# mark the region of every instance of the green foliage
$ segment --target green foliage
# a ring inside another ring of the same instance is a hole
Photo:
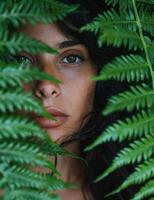
[[[34,80],[42,80],[47,79],[45,80],[53,81],[58,84],[60,81],[53,77],[48,75],[48,74],[41,72],[35,67],[31,68],[32,67],[28,66],[25,68],[25,64],[17,65],[16,63],[14,64],[12,63],[11,65],[7,63],[1,62],[3,63],[0,63],[1,66],[0,71],[0,84],[1,88],[6,88],[10,85],[11,87],[22,86],[23,81],[29,83]],[[6,59],[7,61],[7,58]]]
[[[105,11],[97,16],[94,20],[80,29],[83,31],[91,31],[98,35],[98,43],[101,47],[105,44],[119,48],[120,47],[128,50],[128,55],[121,55],[113,59],[102,67],[101,73],[92,78],[97,81],[104,81],[113,80],[121,82],[128,82],[129,89],[111,96],[108,100],[106,107],[102,112],[103,115],[107,116],[115,112],[120,112],[129,113],[129,117],[122,119],[118,119],[107,127],[103,132],[91,145],[85,149],[89,150],[101,144],[112,141],[117,142],[128,141],[127,145],[120,150],[114,158],[109,168],[97,177],[96,182],[111,174],[114,171],[128,165],[133,165],[134,170],[121,185],[107,196],[114,195],[131,186],[140,184],[145,185],[131,198],[134,200],[149,199],[153,199],[154,195],[154,181],[152,180],[154,176],[154,172],[153,168],[154,162],[154,113],[153,115],[154,107],[154,56],[153,54],[154,50],[153,42],[154,30],[154,15],[153,11],[154,7],[154,0],[105,0],[106,4],[110,6],[110,10]]]
[[[60,200],[60,199],[57,195],[48,193],[46,192],[40,192],[36,190],[32,190],[32,189],[30,190],[25,188],[23,189],[16,189],[15,191],[9,190],[8,189],[7,193],[5,197],[5,200],[14,200],[18,199],[21,200],[25,200],[26,198],[30,200],[43,200],[41,199],[48,200]]]
[[[66,5],[55,0],[2,0],[0,6],[0,188],[3,190],[0,193],[0,199],[7,200],[16,200],[35,199],[40,200],[59,200],[59,197],[55,193],[56,190],[73,187],[73,185],[66,183],[59,178],[60,176],[54,165],[48,157],[60,155],[73,156],[73,155],[52,141],[48,134],[32,120],[31,114],[36,115],[40,115],[55,120],[43,107],[41,103],[33,96],[31,92],[25,92],[24,84],[28,84],[32,86],[33,82],[39,80],[46,80],[55,82],[55,84],[59,84],[61,81],[41,71],[36,67],[24,62],[17,62],[15,54],[20,51],[27,51],[35,54],[38,53],[46,52],[54,54],[59,54],[56,50],[43,43],[40,41],[31,38],[27,35],[17,31],[23,24],[28,23],[34,24],[39,23],[50,23],[64,18],[69,13],[75,10],[78,6],[72,6]],[[49,173],[37,172],[36,167],[40,167],[46,171]]]
[[[95,80],[107,80],[111,79],[123,81],[126,80],[129,82],[134,81],[142,81],[149,78],[149,72],[147,63],[144,59],[144,58],[138,55],[125,55],[127,56],[123,56],[117,57],[111,62],[105,65],[99,76],[92,78]]]
[[[15,26],[18,26],[22,24],[27,22],[32,24],[41,23],[39,22],[45,23],[49,23],[54,22],[54,21],[63,19],[67,14],[75,10],[76,10],[77,6],[69,6],[65,4],[59,2],[55,0],[21,0],[23,1],[15,0],[7,0],[1,2],[0,13],[1,18],[0,19],[0,23],[4,23],[6,26],[6,23],[11,23]]]
[[[106,108],[103,113],[106,115],[111,113],[112,112],[121,110],[126,109],[127,111],[131,111],[135,108],[137,110],[141,110],[141,109],[146,107],[150,108],[153,104],[153,97],[154,93],[153,89],[151,89],[148,85],[142,84],[143,85],[131,86],[131,87],[129,91],[126,91],[110,98],[110,99]]]
[[[7,31],[2,29],[1,31],[0,29],[0,52],[8,52],[8,51],[13,54],[14,54],[22,50],[33,53],[42,53],[40,52],[56,53],[54,54],[58,53],[57,51],[50,47],[45,44],[42,43],[37,40],[31,38],[26,35],[27,34],[21,33],[19,34],[15,33],[10,37],[8,33],[10,33]]]

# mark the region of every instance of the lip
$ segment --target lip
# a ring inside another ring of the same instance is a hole
[[[68,116],[68,115],[59,109],[54,107],[46,107],[46,109],[48,112],[49,113],[56,117],[57,116]]]
[[[41,117],[36,117],[36,119],[37,123],[43,127],[44,128],[52,128],[60,126],[67,120],[68,116],[68,115],[59,109],[52,107],[48,107],[45,109],[49,112],[48,113],[54,116],[56,120],[52,120],[47,118]]]

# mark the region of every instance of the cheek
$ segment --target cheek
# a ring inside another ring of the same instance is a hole
[[[73,95],[74,93],[73,98],[74,102],[76,102],[76,108],[77,112],[80,112],[80,114],[84,115],[91,111],[93,107],[93,104],[95,92],[95,86],[96,86],[95,82],[93,82],[89,80],[87,81],[80,81],[80,85],[78,82],[78,87],[77,85],[74,89]]]
[[[81,90],[81,96],[80,96],[82,103],[83,101],[83,106],[85,106],[85,108],[89,111],[91,111],[93,107],[93,104],[95,92],[95,84],[91,83],[87,85],[86,86],[86,87]]]

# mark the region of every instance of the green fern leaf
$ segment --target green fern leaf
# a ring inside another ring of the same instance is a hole
[[[33,190],[28,188],[27,190],[26,188],[24,189],[8,190],[7,189],[6,194],[4,200],[18,200],[16,199],[21,200],[60,200],[60,199],[57,195],[53,194],[52,194],[48,192]]]
[[[101,73],[97,76],[92,79],[97,80],[108,80],[113,79],[121,81],[126,80],[129,82],[134,81],[141,81],[149,78],[149,70],[148,65],[145,59],[138,55],[128,55],[126,56],[121,56],[116,58],[111,62],[110,63],[103,66]]]
[[[94,21],[88,24],[84,27],[83,26],[81,30],[86,30],[88,29],[95,32],[99,30],[100,31],[103,33],[104,29],[116,29],[118,25],[118,28],[123,28],[135,31],[137,30],[137,27],[136,22],[134,18],[134,13],[133,15],[132,10],[129,10],[129,12],[121,12],[120,14],[118,13],[112,8],[112,9],[102,13],[103,14],[99,14],[98,17],[96,17]]]
[[[115,10],[112,9],[112,10],[105,12],[101,15],[98,16],[95,20],[88,24],[83,27],[82,27],[81,31],[90,31],[96,33],[94,34],[99,33],[98,42],[101,47],[105,42],[108,45],[112,45],[116,47],[124,46],[129,48],[129,50],[133,49],[134,50],[139,49],[143,50],[143,45],[141,41],[140,35],[136,32],[137,26],[136,20],[134,17],[134,15],[131,10],[127,14],[126,16],[124,12],[122,12],[121,16],[118,15]],[[144,39],[146,43],[150,46],[151,45],[151,41],[149,37],[145,36]]]
[[[79,6],[77,4],[75,5],[68,5],[57,0],[23,0],[21,1],[25,4],[29,3],[36,4],[36,7],[38,4],[40,9],[46,11],[44,12],[48,12],[48,14],[52,15],[52,22],[59,20],[61,20],[68,14],[74,11],[75,12]],[[17,1],[20,2],[20,1],[21,0]],[[44,13],[43,14],[44,16]],[[51,16],[50,17],[51,19]]]
[[[114,46],[115,47],[119,47],[121,46],[128,47],[129,50],[136,50],[138,49],[143,50],[143,46],[140,39],[139,35],[135,32],[123,29],[124,28],[119,28],[117,29],[104,29],[103,33],[100,33],[100,35],[98,39],[99,46],[102,46],[105,42],[105,44]],[[151,42],[149,38],[147,37],[144,38],[146,42],[150,47]]]
[[[123,166],[127,165],[131,163],[132,164],[136,162],[140,163],[142,159],[147,160],[153,154],[154,144],[153,136],[150,136],[146,138],[141,138],[140,141],[137,140],[130,144],[129,147],[126,147],[120,151],[113,161],[113,164],[102,174],[95,180],[98,181],[104,178],[110,174],[110,173]]]
[[[154,26],[153,28],[154,24],[154,13],[146,12],[141,9],[141,11],[139,11],[139,14],[142,25],[143,30],[149,33],[153,36],[154,36]]]
[[[0,13],[1,17],[0,19],[0,23],[11,23],[15,26],[18,26],[22,24],[27,22],[32,24],[41,23],[51,23],[57,20],[59,20],[66,16],[69,13],[73,11],[78,7],[76,6],[69,6],[65,4],[63,4],[53,0],[49,1],[31,0],[27,0],[29,1],[20,1],[20,3],[16,1],[11,1],[10,0],[9,5],[7,1],[6,2],[2,2],[0,8]]]
[[[42,152],[43,152],[47,155],[52,156],[64,155],[68,156],[72,156],[72,153],[65,149],[60,146],[51,140],[51,138],[50,138],[47,140],[41,141],[41,143],[38,139],[38,144]]]
[[[0,72],[0,125],[0,186],[4,190],[4,194],[0,192],[0,199],[19,199],[30,199],[43,199],[47,200],[54,199],[59,199],[56,195],[48,193],[53,190],[62,189],[70,187],[70,185],[55,177],[53,175],[60,175],[54,165],[49,159],[49,156],[56,155],[64,155],[71,156],[73,155],[61,147],[54,143],[45,131],[35,123],[29,119],[23,117],[26,115],[31,117],[31,112],[54,120],[54,118],[49,114],[38,100],[34,98],[32,94],[24,91],[23,84],[37,80],[48,80],[55,81],[55,83],[60,83],[60,81],[47,74],[43,73],[36,68],[23,63],[14,62],[16,57],[15,54],[21,51],[29,52],[33,54],[45,52],[58,55],[58,51],[37,40],[31,38],[27,35],[18,31],[16,33],[16,27],[25,23],[37,24],[38,23],[49,23],[56,20],[60,20],[69,13],[75,10],[78,6],[71,6],[52,0],[2,0],[0,7]],[[50,174],[46,175],[35,173],[35,167],[40,167],[49,170]],[[22,113],[20,117],[18,115],[18,113]],[[5,60],[6,56],[10,57]],[[43,145],[47,145],[44,148]]]
[[[50,191],[57,190],[61,190],[61,189],[73,187],[73,185],[66,183],[63,181],[53,176],[51,178],[51,174],[44,174],[33,172],[27,169],[20,167],[13,166],[12,168],[4,172],[4,176],[6,180],[7,179],[8,184],[13,185],[17,188],[21,188],[21,187],[25,188],[29,187],[30,188],[44,190],[52,190]]]
[[[7,90],[6,92],[1,90],[0,93],[0,111],[2,112],[6,112],[8,111],[13,112],[17,110],[24,110],[38,113],[39,114],[43,114],[45,112],[40,103],[34,99],[34,97],[29,93],[24,93],[21,89],[18,89],[14,90]],[[54,119],[52,116],[51,118],[54,120]],[[19,103],[16,103],[17,102]]]
[[[119,0],[105,0],[105,3],[108,5],[110,5],[115,6],[118,2],[119,4]]]
[[[139,165],[135,170],[124,182],[116,191],[112,192],[112,194],[115,193],[117,193],[123,190],[131,185],[138,184],[140,184],[146,181],[150,178],[153,178],[154,176],[154,159],[149,159],[151,160],[146,161],[142,164]]]
[[[55,118],[50,114],[46,111],[46,110],[37,99],[35,99],[31,93],[26,93],[20,88],[17,89],[15,90],[16,89],[4,91],[1,90],[0,93],[0,112],[5,113],[9,111],[10,112],[14,112],[18,110],[27,111],[39,114],[40,115],[50,119],[55,120]],[[17,102],[19,103],[16,103]]]
[[[3,30],[0,30],[0,52],[1,54],[1,51],[5,52],[9,51],[11,54],[14,54],[22,50],[23,51],[30,52],[35,54],[36,53],[46,52],[54,54],[58,54],[57,50],[54,49],[45,44],[44,45],[41,41],[34,39],[30,38],[27,34],[23,33],[15,33],[10,37],[8,36],[8,32]]]
[[[52,76],[48,74],[38,70],[36,67],[33,67],[27,64],[23,63],[22,63],[19,65],[14,63],[10,64],[12,63],[7,64],[7,63],[0,62],[0,86],[4,88],[8,87],[9,86],[17,87],[18,86],[23,86],[23,82],[28,82],[28,83],[33,80],[48,80],[52,81],[57,84],[61,82]]]
[[[127,109],[127,111],[131,111],[134,109],[141,110],[139,109],[147,107],[150,108],[153,104],[153,98],[154,92],[148,85],[144,84],[136,86],[131,86],[130,90],[119,94],[110,98],[108,103],[104,111],[103,112],[104,115],[107,115],[113,112],[125,109]]]
[[[12,140],[16,139],[23,139],[29,137],[36,137],[32,143],[33,144],[35,144],[39,146],[39,149],[47,155],[47,154],[51,156],[63,155],[69,155],[71,156],[72,154],[51,140],[51,138],[48,138],[45,131],[42,129],[35,123],[29,119],[24,117],[11,115],[4,115],[0,117],[0,140],[9,139],[11,138]]]
[[[154,0],[136,0],[136,1],[142,3],[149,4],[151,4],[149,5],[154,4]]]
[[[108,26],[112,25],[111,26],[117,25],[119,29],[119,27],[128,27],[129,30],[137,31],[137,24],[132,7],[132,2],[130,1],[124,1],[120,0],[115,2],[112,2],[115,5],[118,1],[121,8],[122,8],[120,14],[122,15],[117,14],[113,9],[103,14],[105,16],[100,17],[96,19],[101,25],[102,23],[102,28],[105,24],[104,25],[105,20]],[[149,32],[153,35],[154,33],[154,27],[153,29],[154,23],[154,15],[149,12],[149,9],[147,13],[144,5],[144,11],[142,7],[141,6],[138,12],[139,12],[139,14],[142,25],[143,30]],[[111,1],[109,0],[110,1],[106,3],[108,4],[111,4]],[[126,7],[129,7],[128,11],[124,9],[128,8]],[[100,27],[99,23],[97,26]],[[102,18],[105,17],[105,19]],[[108,16],[107,14],[108,12]],[[112,19],[111,17],[112,15]]]
[[[145,184],[146,185],[142,187],[136,195],[135,193],[135,196],[130,200],[141,200],[146,198],[147,200],[147,196],[148,197],[154,194],[154,189],[153,191],[154,185],[154,180],[150,180],[149,182]]]
[[[145,135],[149,134],[153,134],[154,130],[154,117],[153,112],[146,112],[142,111],[142,112],[138,114],[133,116],[130,118],[125,118],[127,119],[123,121],[119,120],[115,123],[108,127],[92,144],[88,146],[85,150],[89,150],[103,143],[105,143],[111,141],[120,141],[120,142],[126,139],[130,139],[128,140],[134,139],[145,136]]]
[[[119,3],[119,7],[124,9],[124,10],[128,7],[132,6],[131,1],[115,0],[105,0],[106,4],[109,5],[115,6],[116,5]]]
[[[21,141],[19,144],[19,140],[12,140],[10,141],[5,139],[5,141],[1,140],[0,147],[0,156],[1,154],[0,160],[4,162],[4,161],[6,162],[15,161],[22,164],[25,163],[32,165],[36,165],[51,168],[56,174],[57,172],[57,171],[51,162],[49,162],[45,156],[41,152],[39,147],[34,144],[29,144],[24,141]]]
[[[40,127],[33,122],[27,118],[24,118],[20,116],[15,115],[2,115],[4,116],[0,116],[0,140],[5,138],[9,138],[18,139],[20,136],[20,138],[33,137],[35,136],[42,139],[44,138],[44,139],[46,138],[45,134],[46,134]]]
[[[127,0],[129,1],[117,0],[105,0],[105,3],[108,5],[117,6],[115,5],[119,4],[119,8],[123,9],[124,10],[128,7],[132,7],[132,1]],[[154,1],[152,0],[136,0],[137,3],[142,3],[152,5],[150,4],[154,4]]]
[[[90,31],[97,34],[99,46],[108,45],[116,47],[123,47],[131,51],[131,53],[135,51],[138,55],[128,55],[115,58],[114,60],[102,67],[102,70],[100,75],[93,78],[95,80],[103,80],[107,81],[113,79],[120,81],[126,80],[129,82],[133,81],[133,86],[130,87],[130,90],[119,93],[109,98],[108,103],[103,113],[105,115],[111,114],[117,111],[127,111],[131,117],[124,120],[117,120],[117,122],[110,125],[107,128],[86,150],[89,150],[102,143],[113,141],[133,140],[116,155],[108,169],[95,180],[98,181],[104,178],[116,170],[127,165],[139,165],[136,169],[120,187],[106,196],[113,195],[130,186],[136,184],[144,183],[154,176],[153,166],[154,162],[153,158],[154,142],[153,136],[154,132],[153,114],[154,74],[153,69],[154,53],[153,55],[154,47],[154,43],[153,39],[154,33],[154,17],[153,10],[154,0],[134,0],[130,1],[116,0],[105,0],[107,5],[111,6],[111,10],[107,11],[96,17],[93,21],[82,28],[81,31]],[[150,196],[154,196],[154,180],[145,185],[135,196],[133,199],[137,200],[146,199]],[[137,111],[141,112],[136,115],[133,114]],[[139,81],[138,85],[134,85],[136,81]],[[140,83],[141,80],[147,83],[145,84]]]

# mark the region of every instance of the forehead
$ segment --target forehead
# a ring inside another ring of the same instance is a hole
[[[32,37],[42,41],[43,42],[47,44],[52,44],[52,46],[56,46],[57,43],[60,43],[64,41],[69,39],[67,35],[67,38],[58,27],[56,24],[39,24],[35,25],[26,25],[24,26],[19,30],[25,32]]]

